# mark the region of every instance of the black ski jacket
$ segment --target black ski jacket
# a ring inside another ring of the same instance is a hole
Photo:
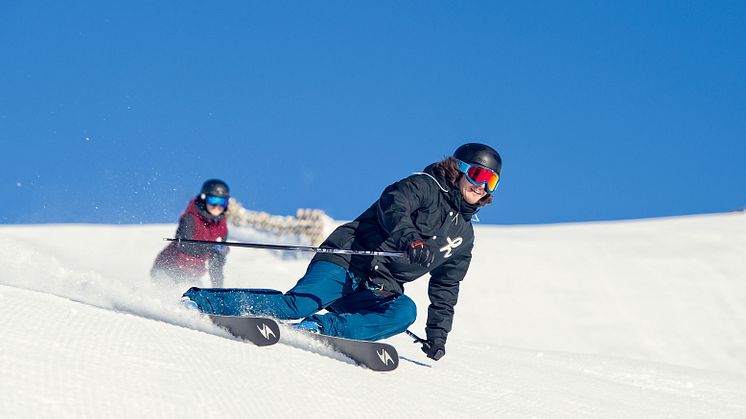
[[[355,255],[317,254],[313,260],[326,260],[342,266],[384,290],[399,293],[404,293],[404,284],[420,277],[429,272],[431,276],[428,291],[430,301],[426,329],[428,339],[440,338],[445,340],[451,329],[455,306],[457,302],[460,281],[464,278],[469,267],[474,241],[474,234],[471,222],[473,212],[466,214],[462,212],[466,205],[457,187],[447,184],[446,180],[435,172],[432,164],[422,173],[414,174],[387,187],[379,199],[356,219],[337,228],[321,246],[344,249],[390,251],[404,251],[412,240],[424,240],[436,254],[435,259],[429,268],[409,263],[406,257],[363,256]]]

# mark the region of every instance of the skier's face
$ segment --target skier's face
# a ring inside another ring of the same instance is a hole
[[[472,205],[476,204],[480,199],[486,195],[485,186],[484,184],[477,186],[468,181],[464,175],[461,175],[459,182],[459,187],[464,200],[469,204]]]
[[[222,214],[224,211],[225,209],[226,208],[220,205],[211,205],[207,204],[206,207],[209,213],[214,216],[218,216]]]

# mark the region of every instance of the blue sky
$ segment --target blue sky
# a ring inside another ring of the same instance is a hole
[[[370,205],[388,184],[448,155],[462,142],[477,141],[493,145],[504,157],[504,173],[494,204],[481,211],[483,224],[547,223],[638,218],[730,211],[746,205],[746,1],[512,2],[409,1],[405,2],[300,1],[58,2],[0,2],[0,191],[7,201],[0,209],[0,223],[172,223],[207,177],[223,178],[246,208],[290,215],[299,207],[321,208],[336,219],[351,219]]]

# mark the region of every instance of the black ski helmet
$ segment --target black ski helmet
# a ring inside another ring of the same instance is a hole
[[[200,198],[205,199],[208,195],[213,196],[228,198],[230,197],[229,188],[227,184],[223,181],[218,179],[209,179],[203,183],[202,188],[200,194]]]
[[[500,175],[502,166],[502,159],[498,152],[491,147],[483,144],[475,143],[467,143],[457,148],[453,155],[453,157],[466,163],[478,164],[488,168]]]

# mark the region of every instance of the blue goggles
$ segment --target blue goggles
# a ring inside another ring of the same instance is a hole
[[[228,198],[209,195],[208,195],[205,200],[207,205],[227,207],[228,205]]]
[[[499,182],[500,176],[492,170],[486,167],[480,165],[467,163],[460,160],[456,159],[459,165],[459,168],[469,182],[476,186],[484,185],[486,191],[490,194],[494,192]]]

